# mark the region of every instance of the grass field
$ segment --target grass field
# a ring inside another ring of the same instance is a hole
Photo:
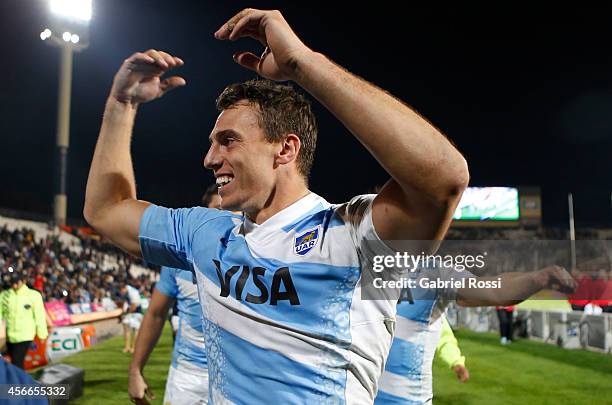
[[[612,404],[612,356],[584,351],[568,351],[553,346],[531,341],[517,341],[508,346],[500,346],[497,336],[490,334],[480,334],[462,330],[457,335],[471,374],[471,380],[464,384],[457,382],[453,373],[439,362],[434,363],[434,403],[442,404]],[[130,357],[121,353],[122,341],[120,337],[100,343],[92,349],[66,359],[65,363],[86,369],[84,395],[74,404],[128,404],[127,389],[127,369]],[[145,375],[157,398],[154,404],[161,404],[171,350],[171,335],[167,327],[145,370]]]
[[[100,343],[89,349],[65,359],[61,362],[85,369],[84,393],[82,397],[70,403],[87,405],[130,404],[127,392],[127,372],[130,361],[131,355],[122,353],[123,343],[123,337],[119,336]],[[156,397],[154,404],[162,404],[166,377],[171,358],[172,344],[171,330],[167,324],[164,331],[145,368],[145,376]]]
[[[567,350],[534,341],[522,340],[514,342],[507,346],[501,346],[497,335],[476,333],[463,330],[456,334],[462,351],[466,357],[466,364],[471,374],[471,379],[465,384],[459,383],[453,373],[439,362],[434,362],[434,403],[439,404],[612,404],[612,355],[577,350]]]

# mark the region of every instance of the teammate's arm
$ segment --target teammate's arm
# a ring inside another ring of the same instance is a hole
[[[422,240],[442,239],[451,221],[453,212],[469,179],[466,161],[447,139],[432,125],[404,103],[379,88],[352,74],[302,43],[278,11],[266,11],[246,9],[234,16],[215,33],[216,38],[233,40],[243,37],[251,37],[260,41],[266,48],[265,52],[259,57],[249,52],[239,52],[233,56],[239,64],[273,80],[293,80],[315,97],[333,113],[359,140],[374,156],[390,175],[392,179],[385,185],[374,202],[373,220],[378,235],[383,239],[399,239]]]
[[[471,307],[474,306],[509,306],[518,304],[538,292],[544,289],[550,289],[566,293],[572,293],[578,284],[573,278],[564,268],[557,266],[551,266],[534,272],[522,273],[505,273],[499,276],[501,280],[501,288],[463,288],[457,290],[457,301],[459,305]],[[479,280],[484,281],[497,281],[497,277],[480,277]]]
[[[154,289],[150,304],[144,316],[135,345],[133,357],[129,368],[128,387],[128,392],[131,399],[145,403],[146,396],[154,400],[154,395],[150,390],[143,376],[143,370],[149,357],[159,338],[168,315],[169,310],[173,306],[175,299],[166,295],[155,289]]]
[[[144,53],[136,53],[125,60],[115,77],[110,95],[106,103],[102,125],[92,161],[87,184],[84,211],[84,216],[88,223],[100,233],[125,250],[137,256],[141,255],[138,238],[140,220],[144,211],[149,204],[136,199],[136,189],[130,150],[131,135],[137,110],[139,105],[163,96],[167,92],[186,83],[180,77],[160,78],[167,71],[183,64],[182,60],[160,51],[150,50]]]
[[[460,382],[466,382],[469,378],[469,371],[465,366],[465,356],[463,356],[459,348],[457,340],[445,316],[442,319],[442,328],[439,341],[436,350],[436,356],[440,358],[456,375]]]

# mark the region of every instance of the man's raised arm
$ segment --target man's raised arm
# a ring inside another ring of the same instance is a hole
[[[459,305],[468,307],[485,306],[507,306],[516,305],[529,298],[536,293],[544,289],[549,289],[566,294],[572,293],[577,288],[577,283],[569,273],[564,268],[554,265],[532,272],[523,273],[519,272],[505,273],[498,276],[480,277],[477,279],[482,282],[500,280],[500,286],[497,288],[462,288],[457,290],[457,301]]]
[[[149,204],[136,198],[136,189],[130,147],[133,125],[139,104],[147,102],[163,96],[167,92],[186,83],[181,77],[160,78],[166,71],[184,64],[182,60],[160,51],[150,50],[144,53],[137,53],[126,59],[115,76],[111,93],[106,103],[102,126],[96,146],[88,178],[84,210],[84,216],[88,223],[100,233],[125,250],[137,256],[141,255],[138,237],[140,220],[144,211]]]
[[[391,176],[391,180],[384,186],[374,203],[373,220],[378,235],[383,239],[435,240],[442,239],[450,223],[455,208],[469,180],[467,165],[462,156],[436,128],[405,104],[382,90],[338,66],[321,54],[313,51],[301,42],[278,11],[266,11],[247,9],[240,12],[221,27],[215,34],[216,38],[233,40],[243,37],[252,37],[260,41],[267,48],[260,57],[248,52],[238,52],[233,58],[240,64],[267,78],[275,80],[293,80],[321,102],[359,139]]]

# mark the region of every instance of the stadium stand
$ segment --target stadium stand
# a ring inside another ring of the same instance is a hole
[[[22,272],[27,275],[29,285],[40,291],[46,301],[59,300],[69,304],[90,304],[103,305],[107,298],[116,302],[120,297],[119,286],[123,281],[139,285],[142,293],[146,295],[150,289],[152,281],[151,272],[135,259],[109,244],[105,243],[94,236],[86,235],[77,229],[71,234],[55,228],[49,229],[46,224],[0,217],[0,265],[3,277],[3,287],[7,288],[7,276],[10,271]]]
[[[100,239],[87,228],[51,227],[43,222],[28,221],[0,216],[0,291],[9,288],[10,273],[19,272],[25,275],[28,285],[42,294],[47,314],[47,325],[52,328],[46,342],[35,341],[26,358],[26,368],[39,366],[90,346],[98,340],[118,334],[121,330],[118,318],[123,313],[122,308],[125,298],[120,291],[123,284],[129,284],[138,288],[146,303],[158,273],[141,262]],[[0,348],[5,344],[4,328],[0,326]]]

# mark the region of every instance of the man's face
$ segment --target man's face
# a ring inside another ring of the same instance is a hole
[[[275,158],[282,146],[277,143],[271,143],[266,140],[263,129],[259,126],[257,112],[255,108],[242,101],[232,108],[225,110],[220,114],[210,135],[211,145],[204,160],[204,167],[213,170],[219,187],[218,192],[222,200],[221,207],[226,210],[239,210],[249,212],[260,210],[264,207],[274,189],[276,181]]]
[[[18,290],[23,284],[23,281],[19,280],[17,281],[12,282],[11,286],[14,290]]]

